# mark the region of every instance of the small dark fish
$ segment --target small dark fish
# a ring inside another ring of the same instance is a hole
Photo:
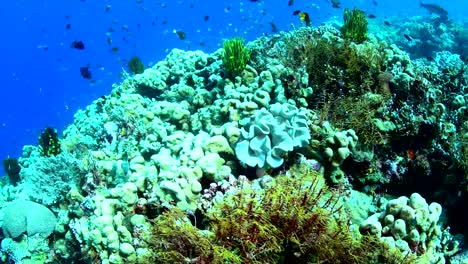
[[[390,26],[391,25],[389,21],[384,21],[384,23],[386,26]]]
[[[421,0],[420,2],[420,7],[425,9],[432,14],[436,14],[440,16],[441,17],[448,17],[448,13],[445,9],[440,6],[436,4],[424,4]]]
[[[425,58],[429,61],[435,61],[434,57],[430,56],[428,56]]]
[[[194,4],[192,2],[189,7],[192,8],[194,7]]]
[[[209,20],[209,16],[207,15],[205,15],[203,19],[205,20],[203,21],[208,21]]]
[[[70,15],[66,15],[65,17],[66,19],[70,19],[71,16]]]
[[[119,50],[119,48],[117,47],[113,47],[112,49],[111,47],[111,52],[114,54],[118,52]]]
[[[90,70],[89,71],[89,66],[84,66],[86,67],[80,67],[80,72],[81,76],[85,79],[92,79],[92,74]]]
[[[179,39],[184,40],[186,37],[186,33],[184,31],[180,30],[175,30],[174,32],[176,33],[179,38]]]
[[[298,10],[294,10],[296,11],[293,11],[292,15],[297,15],[302,11]]]
[[[288,6],[292,6],[294,4],[294,0],[289,0],[288,5]]]
[[[378,4],[377,0],[373,0],[372,2],[374,6],[377,6]]]
[[[258,2],[258,0],[250,0],[250,2]]]
[[[412,38],[408,35],[407,34],[403,34],[403,35],[408,41],[412,41]]]
[[[85,46],[83,42],[81,41],[73,41],[71,44],[71,48],[77,49],[80,50],[84,50],[85,48]]]
[[[339,0],[331,0],[332,7],[335,8],[340,8],[341,3],[340,2]]]
[[[46,51],[50,48],[46,45],[40,45],[36,47],[40,49],[41,49],[45,51]]]
[[[376,18],[376,15],[372,14],[368,14],[368,18],[372,19]]]
[[[111,5],[106,5],[105,10],[106,12],[110,11],[111,7]]]
[[[271,26],[271,30],[273,33],[277,33],[278,32],[278,28],[277,27],[273,22],[269,22],[270,26]]]
[[[161,23],[164,25],[168,23],[167,20],[163,20]]]
[[[66,24],[65,27],[67,29],[71,29],[71,24]]]

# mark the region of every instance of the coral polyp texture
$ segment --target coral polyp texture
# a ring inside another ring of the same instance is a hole
[[[467,196],[468,164],[467,65],[457,54],[435,51],[433,60],[413,59],[397,46],[377,38],[360,11],[348,11],[342,31],[329,25],[303,28],[258,39],[244,45],[241,39],[226,41],[223,48],[209,54],[199,51],[172,50],[165,59],[144,70],[136,59],[131,65],[133,74],[112,87],[112,91],[76,113],[72,124],[65,129],[60,137],[51,129],[43,130],[37,146],[25,146],[21,158],[5,161],[11,179],[3,181],[0,191],[0,221],[6,237],[1,244],[1,260],[6,263],[388,263],[464,263],[463,239],[468,233],[467,216],[459,213],[468,210]],[[38,221],[31,220],[34,211]]]

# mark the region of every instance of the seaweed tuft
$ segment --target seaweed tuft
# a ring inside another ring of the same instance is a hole
[[[234,37],[232,39],[224,41],[223,45],[222,60],[224,66],[228,74],[237,75],[241,73],[245,69],[247,65],[250,60],[251,54],[249,50],[246,47],[242,38],[238,37]]]

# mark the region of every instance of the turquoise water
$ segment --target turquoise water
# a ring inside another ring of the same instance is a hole
[[[0,46],[4,53],[1,73],[2,99],[0,121],[1,157],[11,156],[16,157],[21,154],[22,145],[35,143],[38,135],[45,126],[54,126],[61,132],[72,120],[73,114],[94,99],[109,92],[111,84],[120,81],[119,75],[132,55],[139,55],[148,66],[164,58],[168,51],[174,48],[211,52],[221,47],[221,40],[235,36],[241,36],[249,40],[272,33],[271,21],[280,30],[288,30],[302,26],[297,16],[291,15],[295,9],[309,12],[314,26],[331,19],[341,20],[344,7],[358,7],[383,20],[396,16],[402,19],[417,15],[428,16],[428,12],[419,6],[418,1],[341,1],[341,8],[332,8],[328,1],[294,1],[293,6],[288,6],[288,1],[242,1],[238,2],[216,1],[177,1],[173,2],[131,1],[106,1],[97,3],[92,1],[72,1],[65,4],[60,1],[24,1],[6,2],[0,12],[2,42]],[[449,12],[450,19],[465,23],[468,7],[462,0],[432,2],[441,5]],[[93,76],[92,80],[82,79],[78,68],[89,65]],[[69,47],[74,40],[82,40],[86,50],[76,50]],[[187,36],[185,40],[180,40],[173,30],[183,30]],[[112,45],[107,43],[107,35],[112,27],[115,31],[110,34]],[[115,54],[110,50],[115,47],[120,49]],[[105,7],[110,6],[109,12]]]

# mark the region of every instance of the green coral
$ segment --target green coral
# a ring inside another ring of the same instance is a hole
[[[237,75],[243,71],[246,67],[250,59],[251,54],[244,44],[244,40],[239,37],[235,37],[231,39],[224,41],[223,45],[222,60],[224,67],[229,74]]]
[[[144,72],[145,68],[145,67],[141,59],[137,56],[132,56],[127,65],[129,69],[132,74],[140,74]]]
[[[343,17],[344,21],[344,25],[341,28],[341,33],[343,34],[344,38],[355,42],[360,43],[364,42],[368,38],[367,29],[368,22],[365,13],[359,9],[355,8],[351,11],[347,8],[345,8]]]

